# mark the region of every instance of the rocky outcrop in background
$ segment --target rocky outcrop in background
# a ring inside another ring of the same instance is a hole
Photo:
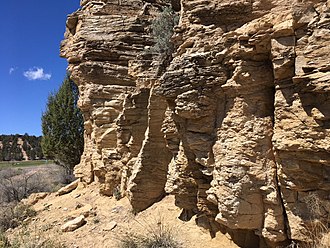
[[[61,49],[61,55],[68,59],[72,79],[78,84],[80,92],[79,105],[83,113],[85,122],[85,148],[81,162],[75,169],[76,176],[86,183],[97,182],[101,193],[108,195],[119,194],[128,196],[135,211],[142,211],[159,200],[167,193],[176,195],[176,205],[183,209],[180,219],[187,219],[196,214],[198,223],[214,232],[221,231],[228,232],[237,243],[243,247],[267,246],[272,247],[283,244],[289,240],[308,241],[308,229],[315,219],[329,225],[330,199],[330,131],[330,91],[329,87],[330,73],[329,55],[330,37],[330,1],[239,0],[235,1],[217,0],[171,2],[131,0],[123,1],[113,0],[93,1],[83,0],[81,9],[68,17],[66,34]],[[170,5],[181,16],[172,38],[175,47],[172,56],[165,59],[151,49],[154,44],[151,25],[163,7]]]

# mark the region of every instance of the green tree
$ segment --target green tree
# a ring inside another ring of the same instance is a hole
[[[43,136],[41,142],[42,150],[46,158],[55,160],[54,161],[58,164],[64,167],[67,173],[72,175],[74,166],[80,162],[80,158],[83,151],[84,142],[83,139],[83,118],[81,113],[77,106],[78,94],[78,88],[72,80],[67,75],[61,86],[57,93],[49,94],[46,111],[42,115],[42,128]]]

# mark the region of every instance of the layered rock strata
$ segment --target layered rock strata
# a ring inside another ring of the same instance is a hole
[[[329,52],[330,40],[330,1],[290,1],[272,0],[250,1],[240,0],[234,1],[190,1],[172,2],[173,7],[180,15],[180,21],[172,38],[175,47],[171,61],[164,71],[160,69],[162,56],[149,52],[154,43],[151,27],[152,21],[168,3],[156,1],[144,2],[139,0],[119,1],[86,1],[81,2],[82,8],[68,17],[66,36],[61,48],[61,55],[68,59],[70,72],[80,91],[79,105],[85,118],[85,148],[81,162],[75,169],[76,176],[86,183],[98,182],[101,194],[110,195],[117,193],[128,196],[135,211],[140,211],[148,207],[168,193],[176,195],[176,204],[183,209],[181,219],[187,219],[196,214],[198,223],[214,232],[220,230],[229,232],[235,241],[243,247],[254,247],[258,246],[275,247],[291,240],[308,241],[307,230],[314,219],[329,225],[330,201],[329,197],[330,157],[330,92],[329,88],[330,72]]]

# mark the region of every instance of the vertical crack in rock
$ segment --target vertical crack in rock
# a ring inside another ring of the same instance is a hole
[[[274,100],[274,129],[277,124],[276,114],[277,106],[276,104],[277,94],[281,87],[289,86],[292,82],[292,78],[295,74],[295,57],[296,59],[295,48],[296,38],[294,32],[294,28],[290,25],[293,21],[287,20],[279,28],[275,26],[274,28],[275,30],[271,40],[271,56],[273,68],[273,72],[275,85]],[[288,218],[285,207],[282,190],[282,186],[280,182],[279,173],[279,168],[281,163],[277,156],[276,159],[276,152],[272,143],[272,149],[274,156],[274,161],[276,161],[275,181],[276,183],[279,200],[282,210],[283,220],[284,224],[283,229],[284,234],[290,236]]]
[[[295,33],[280,38],[282,42],[280,53],[286,62],[280,66],[289,73],[282,75],[283,80],[277,84],[275,100],[275,125],[273,141],[279,168],[278,176],[288,221],[288,234],[290,239],[309,242],[311,237],[305,234],[309,231],[315,219],[325,224],[329,222],[329,163],[330,151],[327,145],[329,137],[329,88],[324,86],[329,82],[327,78],[329,74],[329,51],[324,51],[329,44],[329,25],[330,21],[326,14],[328,6],[321,3],[307,5],[300,3],[293,6],[291,19],[288,26]]]
[[[128,180],[132,173],[133,167],[136,161],[142,146],[143,141],[145,137],[145,133],[148,127],[148,102],[150,93],[150,89],[145,88],[126,96],[124,103],[124,108],[117,122],[119,127],[117,130],[117,136],[118,140],[117,147],[118,152],[121,154],[121,160],[123,164],[122,172],[123,174],[121,180],[121,192],[125,192],[127,189]]]
[[[166,144],[161,129],[164,116],[167,106],[166,101],[160,97],[155,95],[151,89],[148,102],[148,125],[140,152],[132,169],[132,174],[129,180],[128,187],[130,201],[135,211],[140,211],[145,209],[163,197],[165,193],[164,189],[167,177],[168,165],[170,161],[171,157],[169,152],[166,148]]]
[[[226,115],[221,125],[218,129],[218,137],[213,149],[215,156],[215,169],[213,177],[212,187],[209,191],[211,200],[215,197],[219,209],[219,213],[216,218],[218,222],[232,229],[246,230],[249,236],[249,230],[254,230],[256,234],[266,238],[267,242],[279,242],[285,240],[283,216],[276,185],[276,164],[273,156],[271,140],[273,128],[272,124],[273,112],[273,84],[272,69],[268,61],[245,61],[237,62],[233,75],[222,87],[227,97]],[[238,98],[237,92],[241,92]]]
[[[290,236],[289,226],[288,217],[286,211],[285,205],[283,197],[283,195],[281,187],[279,176],[279,172],[278,163],[280,161],[276,161],[276,166],[275,180],[277,187],[277,191],[279,198],[279,199],[283,213],[283,218],[284,226],[283,231],[284,233],[287,237],[288,239]],[[273,149],[273,154],[275,158],[276,156],[276,154]],[[276,160],[276,158],[274,159]]]

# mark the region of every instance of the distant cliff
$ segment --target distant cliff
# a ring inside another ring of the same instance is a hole
[[[44,157],[41,148],[40,144],[41,140],[41,136],[37,137],[26,134],[22,135],[17,134],[13,135],[0,135],[0,161],[11,161],[32,160],[43,159]]]
[[[211,230],[227,232],[243,247],[279,246],[284,242],[309,241],[307,233],[316,219],[328,226],[330,213],[329,184],[330,166],[330,8],[329,1],[260,0],[256,1],[207,0],[155,1],[130,0],[124,1],[111,0],[95,1],[83,0],[81,9],[68,17],[66,34],[61,49],[61,55],[68,59],[70,72],[80,91],[79,105],[83,113],[85,122],[85,147],[81,162],[75,169],[76,176],[86,184],[96,181],[102,194],[111,195],[118,190],[129,198],[135,212],[144,210],[167,194],[175,194],[177,206],[183,209],[181,218],[186,220],[196,214],[198,224]],[[150,49],[154,43],[152,21],[159,16],[161,7],[170,5],[181,17],[172,37],[174,53],[166,59]]]

